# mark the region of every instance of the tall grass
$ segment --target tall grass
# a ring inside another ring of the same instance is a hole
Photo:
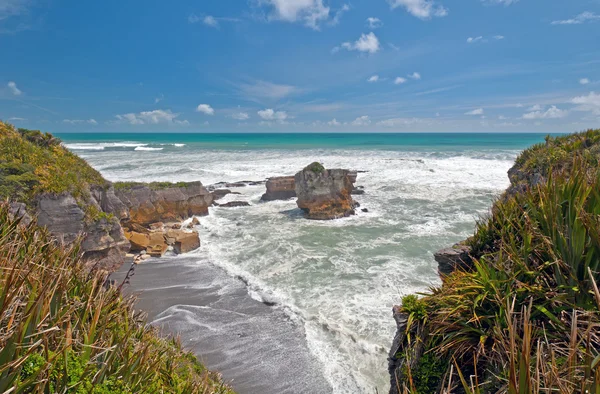
[[[216,374],[209,372],[190,354],[184,351],[177,340],[160,338],[154,330],[146,326],[143,316],[134,311],[132,298],[124,298],[116,288],[105,285],[104,274],[84,271],[83,265],[79,260],[79,245],[61,246],[52,241],[47,232],[10,216],[6,203],[0,205],[0,393],[231,393]]]
[[[428,312],[421,321],[428,333],[425,354],[431,354],[448,362],[444,381],[454,380],[444,388],[448,393],[448,386],[461,387],[464,392],[481,393],[600,393],[600,295],[596,285],[600,280],[600,171],[589,159],[575,155],[570,164],[549,172],[546,181],[521,193],[499,200],[494,206],[490,218],[478,224],[476,234],[468,242],[473,249],[474,261],[472,270],[456,272],[447,277],[441,287],[433,289],[420,300]],[[418,392],[406,384],[410,392]]]

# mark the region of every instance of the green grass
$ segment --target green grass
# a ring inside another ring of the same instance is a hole
[[[115,191],[122,191],[130,189],[136,186],[148,186],[152,190],[162,190],[170,188],[181,188],[186,187],[190,184],[186,182],[178,182],[174,183],[168,182],[153,182],[149,183],[133,182],[116,182],[113,184]]]
[[[232,391],[225,386],[218,375],[210,372],[189,353],[185,352],[177,340],[161,338],[155,330],[146,325],[143,315],[134,311],[132,298],[123,297],[117,288],[104,285],[106,278],[102,273],[89,273],[81,262],[78,242],[68,246],[61,246],[52,241],[48,233],[32,224],[26,225],[9,216],[7,203],[0,203],[0,392],[23,393],[93,393],[97,394],[170,393],[203,393],[228,394]]]
[[[600,131],[589,132],[551,139],[524,152],[517,161],[515,168],[523,174],[540,173],[545,178],[534,186],[529,185],[522,192],[505,196],[494,204],[490,217],[478,223],[475,235],[465,242],[473,249],[473,270],[458,271],[448,276],[441,287],[433,288],[421,299],[404,297],[403,310],[426,327],[426,352],[446,361],[446,374],[453,368],[455,380],[469,393],[538,393],[550,391],[564,393],[581,392],[600,393],[600,337],[597,328],[600,324],[600,294],[595,286],[600,280],[600,172],[598,162],[600,155]],[[416,392],[415,386],[404,382],[407,392]]]
[[[84,201],[88,198],[89,187],[94,186],[106,187],[108,182],[84,160],[69,151],[60,144],[60,140],[47,133],[22,129],[16,130],[12,125],[0,122],[0,198],[4,199],[8,198],[31,204],[37,195],[44,193],[59,194],[67,192],[72,194],[75,198]]]
[[[315,173],[320,174],[324,172],[325,171],[325,167],[320,163],[318,162],[314,162],[303,169],[306,171],[311,171]]]

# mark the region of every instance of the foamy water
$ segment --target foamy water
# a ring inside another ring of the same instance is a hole
[[[485,149],[395,151],[347,149],[268,149],[244,150],[204,149],[198,146],[167,144],[162,151],[148,150],[148,145],[128,143],[132,146],[92,149],[93,143],[67,145],[86,159],[110,181],[202,181],[205,185],[222,181],[261,180],[271,176],[291,175],[316,159],[329,168],[347,168],[364,171],[359,174],[357,184],[365,187],[366,194],[354,198],[370,212],[335,221],[324,222],[304,220],[294,200],[258,203],[265,186],[251,186],[233,189],[242,195],[228,195],[223,202],[238,200],[249,201],[251,207],[231,208],[211,207],[209,217],[201,218],[199,229],[202,242],[201,249],[185,257],[186,267],[196,258],[197,265],[210,264],[225,273],[228,278],[241,278],[246,285],[247,294],[256,300],[266,301],[300,327],[309,356],[319,368],[328,384],[322,386],[322,393],[365,393],[384,392],[388,389],[387,354],[395,329],[390,309],[406,294],[424,291],[430,286],[440,284],[432,253],[472,234],[476,219],[487,212],[491,203],[508,185],[507,172],[519,150]],[[179,305],[159,317],[157,324],[169,318],[178,320],[177,330],[192,338],[194,331],[181,328],[186,325],[210,325],[211,314],[200,309],[190,314],[183,299]],[[280,362],[257,355],[257,363]],[[194,275],[202,276],[202,269],[186,274],[186,282]],[[166,263],[177,264],[178,259],[165,259]],[[250,333],[260,341],[258,332]]]

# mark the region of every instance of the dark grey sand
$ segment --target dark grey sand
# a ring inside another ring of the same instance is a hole
[[[280,307],[267,305],[250,297],[243,281],[233,278],[198,255],[189,255],[149,260],[136,267],[135,273],[125,291],[138,295],[137,307],[147,313],[149,321],[167,334],[180,335],[183,346],[191,351],[211,369],[221,372],[225,380],[240,394],[301,393],[322,394],[333,392],[323,375],[318,361],[313,358],[307,347],[303,326],[288,317]],[[129,267],[127,264],[111,277],[120,283]]]

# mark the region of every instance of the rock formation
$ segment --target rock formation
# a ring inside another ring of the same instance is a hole
[[[286,176],[282,177],[277,177],[269,178],[266,183],[266,193],[261,197],[261,201],[287,200],[291,198],[296,197],[295,182],[294,176]]]
[[[334,169],[328,170],[318,163],[313,163],[295,175],[295,188],[298,199],[297,204],[306,214],[307,219],[320,220],[329,220],[349,216],[354,214],[356,205],[351,196],[353,186],[351,172],[343,169]]]
[[[160,228],[156,227],[152,230],[143,228],[127,229],[125,235],[131,244],[131,252],[136,253],[145,253],[153,257],[160,257],[164,255],[171,246],[176,254],[187,253],[200,247],[200,241],[198,231],[186,231],[182,229],[176,229],[165,227]]]
[[[134,184],[129,187],[119,187],[115,195],[124,203],[128,210],[128,220],[144,226],[157,222],[180,221],[193,216],[203,216],[208,214],[208,207],[213,203],[213,195],[199,182],[191,182],[193,183],[167,185],[162,187],[154,187],[150,184]]]
[[[444,277],[450,274],[459,268],[466,268],[470,267],[472,263],[472,259],[470,255],[471,249],[469,246],[459,243],[450,248],[442,249],[434,254],[434,258],[438,265],[438,270],[440,277]]]
[[[247,202],[243,201],[233,201],[231,202],[230,202],[222,204],[218,204],[218,206],[227,208],[240,207],[246,207],[251,205]]]

